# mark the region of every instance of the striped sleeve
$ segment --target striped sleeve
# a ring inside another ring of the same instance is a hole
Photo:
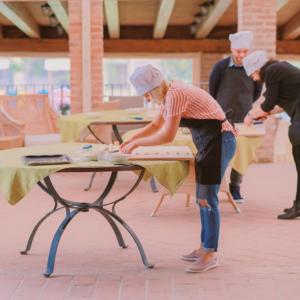
[[[165,104],[165,115],[166,117],[170,117],[180,115],[186,111],[189,101],[187,97],[181,91],[173,89],[172,92],[167,93]]]

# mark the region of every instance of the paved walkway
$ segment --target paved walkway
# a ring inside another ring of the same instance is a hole
[[[26,239],[34,224],[53,205],[48,196],[37,187],[16,206],[8,205],[0,195],[0,235],[2,239],[0,246],[0,299],[31,299],[102,299],[163,300],[210,299],[226,300],[271,299],[284,299],[295,300],[300,298],[300,220],[280,221],[275,218],[282,208],[290,205],[295,193],[295,169],[290,165],[259,164],[251,166],[244,182],[243,193],[247,198],[247,203],[241,205],[242,214],[235,214],[230,204],[221,202],[222,220],[220,247],[220,267],[204,274],[188,274],[183,271],[189,264],[178,259],[181,254],[188,252],[196,246],[199,238],[199,223],[197,209],[193,206],[189,208],[184,207],[184,196],[179,194],[164,204],[155,218],[148,216],[160,195],[151,193],[148,184],[142,183],[136,192],[119,206],[118,211],[128,222],[140,237],[150,261],[156,264],[155,269],[149,270],[144,268],[131,238],[125,233],[125,240],[129,245],[129,249],[119,249],[109,227],[99,215],[93,212],[82,214],[69,225],[59,246],[54,277],[47,279],[41,275],[45,268],[50,241],[57,225],[63,217],[63,212],[53,216],[41,227],[30,254],[24,257],[18,253],[25,247]],[[92,192],[82,191],[89,179],[88,174],[55,174],[55,181],[65,197],[72,196],[83,200],[88,193],[91,199],[96,196],[98,188],[104,180],[104,176],[98,176]],[[134,176],[132,173],[120,177],[120,183],[113,193],[121,194]]]

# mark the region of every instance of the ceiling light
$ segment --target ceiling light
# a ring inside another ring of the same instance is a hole
[[[195,34],[197,29],[197,25],[196,22],[194,22],[189,25],[190,31],[190,32],[193,36]]]
[[[43,13],[45,16],[49,16],[53,14],[53,12],[51,8],[48,3],[43,3],[45,4],[41,5],[41,9]]]
[[[56,14],[52,14],[49,16],[49,20],[50,24],[52,27],[56,27],[59,23],[59,22],[56,16],[54,15]]]

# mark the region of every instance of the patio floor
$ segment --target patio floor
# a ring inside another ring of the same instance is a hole
[[[23,250],[29,233],[39,218],[52,208],[52,199],[36,186],[17,206],[11,206],[0,195],[0,232],[2,239],[0,247],[0,299],[56,299],[122,299],[145,300],[227,299],[273,299],[299,299],[300,291],[300,219],[289,221],[280,221],[275,218],[284,207],[290,206],[294,196],[296,183],[296,173],[293,165],[257,164],[250,167],[243,185],[243,193],[247,199],[246,203],[241,205],[242,213],[237,215],[228,203],[221,201],[222,220],[219,257],[221,267],[202,274],[188,274],[184,272],[189,263],[179,260],[180,255],[194,249],[199,239],[199,225],[198,212],[194,205],[188,208],[184,207],[186,197],[180,193],[166,200],[156,217],[151,218],[150,213],[160,195],[151,193],[148,183],[142,182],[134,193],[117,207],[119,214],[124,218],[140,237],[149,260],[155,264],[155,269],[147,269],[143,266],[137,250],[130,236],[124,232],[125,241],[129,244],[129,249],[120,249],[109,226],[100,215],[94,212],[80,214],[70,224],[66,230],[59,246],[54,273],[52,278],[45,278],[41,275],[45,269],[49,245],[57,225],[63,218],[63,212],[59,212],[48,220],[41,226],[29,255],[23,256],[19,254],[19,250]],[[65,196],[83,200],[87,193],[92,200],[96,197],[98,188],[106,178],[98,175],[92,191],[87,192],[82,191],[89,179],[89,174],[60,174],[53,175],[59,191]],[[123,193],[135,175],[125,173],[120,176],[118,187],[111,193],[115,195]]]

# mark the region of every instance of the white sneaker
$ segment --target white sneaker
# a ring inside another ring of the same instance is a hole
[[[186,269],[186,272],[191,273],[198,273],[205,272],[211,269],[218,267],[219,263],[217,258],[214,258],[210,261],[206,263],[200,258],[192,264],[192,266]]]
[[[190,253],[186,255],[182,255],[181,258],[182,260],[192,262],[197,261],[204,253],[202,249],[197,249],[195,250]]]
[[[246,200],[243,198],[239,199],[234,199],[234,200],[237,204],[241,204],[245,202]]]

